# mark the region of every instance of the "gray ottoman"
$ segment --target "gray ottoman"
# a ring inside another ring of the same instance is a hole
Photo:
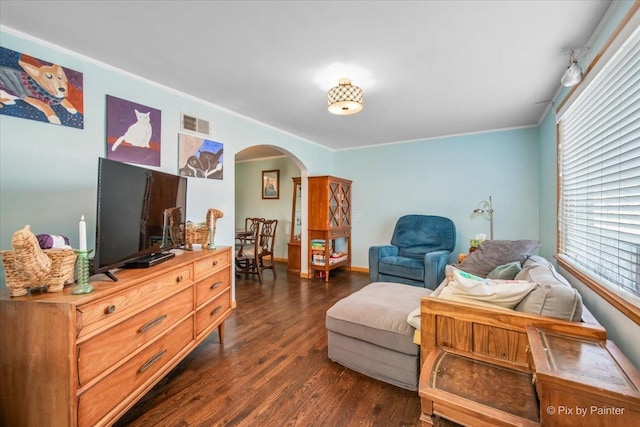
[[[368,285],[333,305],[326,313],[326,325],[328,332],[328,355],[331,360],[370,377],[413,391],[417,390],[419,373],[419,346],[413,343],[414,328],[407,322],[408,315],[419,306],[422,297],[430,294],[432,290],[408,285],[386,282],[376,282]]]

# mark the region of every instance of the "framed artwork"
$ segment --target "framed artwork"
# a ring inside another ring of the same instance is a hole
[[[84,125],[83,98],[83,73],[15,51],[0,46],[0,114],[76,128],[83,129]]]
[[[178,165],[179,175],[183,176],[222,180],[223,178],[223,143],[188,134],[179,133]]]
[[[157,109],[108,95],[106,99],[107,124],[106,149],[108,159],[124,162],[153,166],[160,166],[161,144],[161,111]]]
[[[262,171],[262,199],[279,199],[279,170],[270,170],[268,171]]]

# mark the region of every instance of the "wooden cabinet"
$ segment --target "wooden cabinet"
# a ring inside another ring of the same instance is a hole
[[[59,293],[34,292],[24,297],[10,297],[8,290],[2,290],[0,297],[0,425],[29,426],[109,426],[129,409],[217,327],[222,344],[224,320],[231,314],[231,251],[228,246],[220,249],[186,252],[162,264],[146,269],[119,270],[116,274],[118,281],[104,280],[101,274],[90,279],[95,291],[89,294],[73,295],[71,285]]]
[[[352,181],[331,176],[317,176],[308,178],[308,210],[309,258],[308,262],[310,273],[314,271],[321,271],[325,281],[329,281],[329,271],[341,267],[350,267],[351,261],[351,195]]]
[[[494,330],[493,339],[481,334],[480,339],[489,343],[497,350],[490,354],[474,345],[466,349],[456,346],[456,342],[469,341],[478,331],[464,331],[458,323],[456,330],[442,325],[444,318],[439,317],[436,329],[446,328],[450,333],[439,334],[444,341],[430,351],[424,362],[420,378],[421,418],[422,426],[432,426],[436,415],[465,426],[492,427],[503,426],[554,427],[592,426],[603,427],[622,427],[640,425],[640,373],[613,343],[607,340],[602,328],[538,316],[540,326],[534,327],[536,320],[533,316],[524,327],[526,333],[525,362],[520,364],[520,358],[507,357],[507,348],[514,337]],[[509,321],[509,315],[496,311],[496,317],[485,321],[500,327],[512,329],[519,321]],[[466,318],[465,305],[459,305],[456,314]],[[481,317],[475,315],[473,320],[482,322]]]
[[[534,374],[535,385],[540,406],[541,426],[617,426],[622,427],[636,425],[640,425],[640,373],[616,346],[612,341],[592,339],[569,335],[529,326],[527,332],[530,345],[530,367]]]
[[[293,192],[290,238],[288,245],[288,271],[296,272],[300,272],[301,268],[301,243],[302,221],[302,198],[301,177],[293,177]]]

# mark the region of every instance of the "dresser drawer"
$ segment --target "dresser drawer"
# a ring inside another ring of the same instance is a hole
[[[139,347],[149,342],[188,315],[193,312],[193,289],[189,287],[132,317],[118,324],[106,331],[89,339],[78,346],[78,377],[79,385],[82,386],[102,372],[126,358]]]
[[[150,300],[156,300],[164,298],[173,293],[179,288],[186,287],[192,284],[193,275],[191,266],[176,269],[152,279],[139,286],[134,286],[130,289],[110,296],[106,299],[78,307],[78,338],[82,338],[89,333],[136,311],[144,304],[148,304]]]
[[[196,285],[196,307],[198,307],[213,297],[230,288],[230,269],[226,268],[226,269],[219,271],[208,277],[200,281]]]
[[[111,374],[81,395],[78,400],[78,422],[80,426],[94,426],[113,409],[119,405],[124,407],[131,399],[137,397],[135,391],[149,381],[159,372],[164,372],[165,366],[169,363],[182,351],[186,348],[193,339],[193,318],[191,317],[184,321],[172,331],[162,337]]]
[[[196,312],[196,337],[213,325],[218,323],[227,316],[230,311],[230,291],[226,291]]]
[[[195,280],[199,280],[217,270],[229,265],[230,263],[230,250],[224,250],[216,252],[213,256],[203,259],[195,262]]]

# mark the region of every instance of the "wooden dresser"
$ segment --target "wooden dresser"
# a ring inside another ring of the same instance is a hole
[[[166,262],[150,268],[117,271],[118,282],[114,282],[99,274],[90,279],[96,291],[83,295],[71,295],[72,285],[58,293],[34,292],[30,295],[12,298],[5,288],[0,295],[0,424],[10,426],[99,426],[111,424],[121,416],[183,359],[216,328],[223,343],[223,322],[231,314],[231,247],[222,247],[216,250],[185,252]]]

